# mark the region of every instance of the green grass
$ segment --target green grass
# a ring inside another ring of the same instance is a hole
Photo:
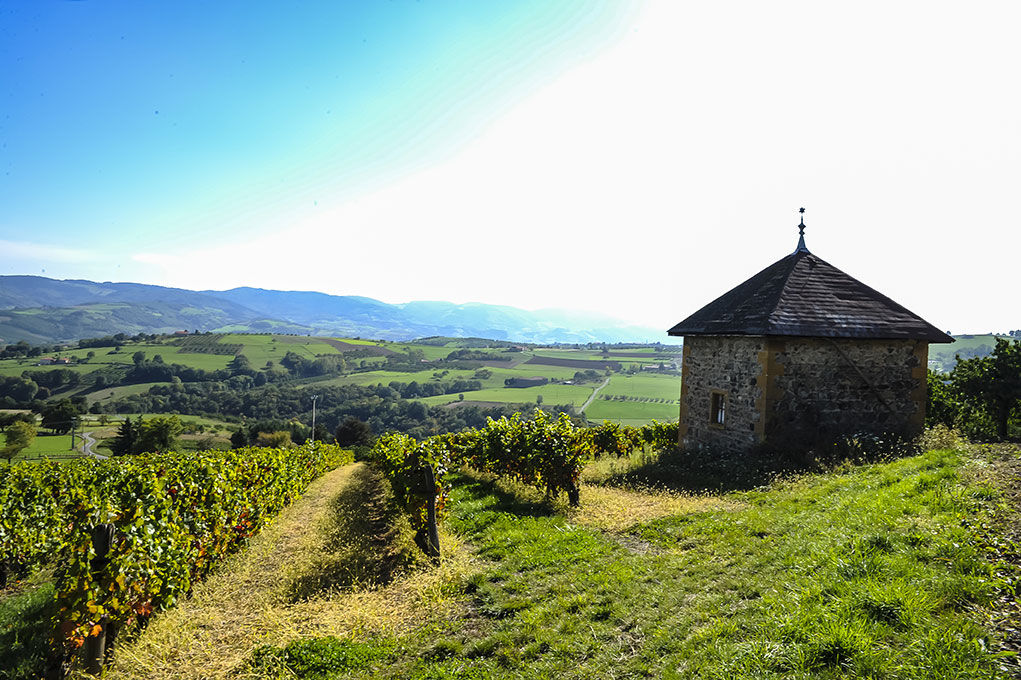
[[[152,387],[156,385],[164,385],[170,383],[158,382],[150,382],[146,383],[139,383],[105,388],[88,394],[87,399],[90,405],[98,401],[108,401],[131,395],[138,395],[146,392]]]
[[[486,389],[474,391],[464,392],[465,400],[474,401],[484,401],[506,403],[536,403],[537,396],[542,395],[544,405],[567,404],[573,404],[579,407],[586,401],[593,391],[595,385],[562,385],[548,384],[540,387]],[[458,400],[458,394],[451,394],[424,398],[420,400],[430,405],[446,404]]]
[[[945,370],[950,370],[954,363],[955,354],[968,350],[976,349],[984,345],[988,346],[991,351],[995,347],[997,338],[1013,340],[1010,336],[1000,336],[989,334],[982,335],[955,336],[955,342],[948,344],[934,344],[929,346],[929,360],[937,363]]]
[[[936,451],[886,464],[868,465],[776,482],[770,488],[726,494],[717,509],[687,512],[633,524],[616,534],[586,527],[585,493],[581,511],[571,512],[525,490],[475,477],[459,476],[452,492],[448,528],[470,542],[480,570],[451,585],[451,595],[461,600],[460,614],[436,618],[391,642],[353,637],[372,648],[343,669],[353,678],[922,678],[1002,678],[994,640],[981,625],[983,608],[997,595],[998,576],[964,521],[980,522],[997,503],[996,492],[964,482],[960,454]],[[313,656],[337,644],[328,638],[303,642]],[[296,677],[323,677],[291,667]]]
[[[13,458],[13,462],[25,460],[37,460],[45,458],[70,458],[81,455],[71,449],[71,434],[56,435],[40,430],[30,445]],[[78,438],[76,436],[76,446],[80,446]],[[5,444],[7,438],[4,436]]]
[[[252,366],[258,369],[264,367],[267,361],[273,360],[277,364],[289,351],[309,359],[314,358],[318,355],[339,353],[337,349],[325,342],[323,338],[303,336],[230,334],[222,337],[221,342],[227,344],[243,344],[242,352],[249,360]]]
[[[180,347],[168,344],[139,344],[129,343],[122,346],[119,352],[113,352],[114,348],[104,347],[63,351],[53,354],[63,357],[76,357],[84,359],[91,350],[95,356],[86,363],[80,364],[37,366],[38,358],[28,359],[8,359],[0,360],[0,376],[19,376],[25,371],[42,371],[60,368],[68,369],[83,374],[87,374],[105,366],[114,365],[130,366],[133,362],[132,355],[140,350],[145,353],[146,358],[151,360],[155,355],[160,355],[166,363],[177,363],[204,370],[213,371],[225,368],[233,357],[216,355],[179,353]]]
[[[660,421],[678,420],[679,416],[679,405],[649,402],[629,401],[613,401],[601,399],[603,392],[600,392],[599,396],[589,405],[584,414],[588,420],[599,421],[605,420],[618,421],[630,421],[630,425],[636,422],[647,423],[654,419]]]
[[[50,662],[51,653],[48,641],[50,632],[50,617],[54,615],[55,587],[51,583],[31,584],[23,591],[0,597],[0,678],[37,678]]]
[[[596,350],[553,349],[540,348],[531,353],[535,356],[564,359],[599,361],[619,361],[619,359],[609,358],[605,358],[600,351]]]
[[[449,347],[439,347],[428,345],[420,345],[412,343],[388,343],[383,346],[396,352],[401,353],[406,353],[413,349],[423,352],[424,358],[429,361],[446,358],[452,352],[457,348]]]
[[[607,395],[621,395],[644,398],[657,398],[678,402],[680,391],[680,377],[675,375],[648,373],[641,373],[634,375],[628,375],[614,374],[611,378],[610,382],[600,393],[600,397]]]
[[[381,384],[386,385],[393,381],[408,383],[415,381],[420,383],[431,382],[437,382],[434,378],[434,374],[441,371],[431,369],[411,373],[405,372],[383,370],[351,374],[326,381],[318,382],[311,385],[340,385],[344,384],[371,385]],[[446,376],[442,377],[439,381],[447,382],[459,379],[471,379],[475,370],[465,370],[451,369]]]

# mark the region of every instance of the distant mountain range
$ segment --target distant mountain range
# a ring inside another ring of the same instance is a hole
[[[430,336],[477,337],[535,343],[638,342],[669,342],[664,330],[627,325],[610,317],[562,310],[531,311],[482,303],[416,302],[390,304],[366,297],[329,295],[316,292],[279,291],[245,287],[222,291],[196,291],[133,283],[100,283],[83,280],[58,280],[35,276],[0,276],[0,342],[58,342],[118,333],[166,333],[181,330],[227,332],[268,332],[404,340]]]

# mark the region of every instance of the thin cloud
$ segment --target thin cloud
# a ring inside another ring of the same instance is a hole
[[[77,249],[47,244],[4,240],[0,239],[0,259],[9,260],[29,260],[49,262],[83,263],[96,261],[101,258],[97,252],[85,249]]]

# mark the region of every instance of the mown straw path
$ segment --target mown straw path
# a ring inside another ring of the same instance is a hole
[[[191,597],[169,611],[159,614],[136,640],[119,645],[112,665],[105,677],[115,679],[245,677],[244,667],[254,648],[266,644],[280,645],[299,637],[331,635],[353,637],[368,634],[394,635],[450,607],[443,594],[443,586],[467,567],[466,553],[447,537],[451,555],[439,568],[416,572],[382,588],[325,592],[314,598],[293,602],[287,597],[288,586],[308,570],[321,546],[321,529],[332,500],[347,486],[362,463],[334,470],[312,484],[301,499],[280,514],[274,523],[252,539],[247,549],[227,560],[220,570],[195,587]]]

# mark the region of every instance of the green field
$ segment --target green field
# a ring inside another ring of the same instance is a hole
[[[46,432],[38,432],[30,445],[13,458],[13,462],[24,460],[36,460],[44,458],[71,458],[78,457],[79,452],[71,450],[71,434],[59,435],[50,434]],[[80,440],[76,437],[76,448],[80,450]],[[4,442],[6,446],[6,436]]]
[[[90,405],[98,401],[108,401],[130,395],[141,394],[148,391],[152,387],[156,385],[165,385],[170,383],[158,382],[148,382],[112,387],[89,393],[87,396],[87,400]]]
[[[550,406],[558,404],[572,404],[577,407],[581,407],[591,394],[596,385],[570,385],[548,384],[539,387],[486,389],[464,393],[465,400],[507,403],[535,403],[538,396],[542,396],[544,405]],[[439,405],[458,401],[458,394],[451,394],[425,398],[420,400],[430,405]]]
[[[1015,339],[1008,336],[987,335],[969,335],[955,336],[955,342],[946,344],[929,344],[929,367],[935,370],[948,371],[952,369],[956,362],[955,355],[960,353],[978,349],[985,345],[990,351],[994,348],[998,338],[1009,340]],[[968,358],[968,354],[961,358]]]
[[[646,423],[654,419],[660,421],[676,421],[679,416],[679,405],[649,402],[629,401],[609,401],[597,397],[586,410],[584,416],[591,421],[611,420],[633,425]]]
[[[311,359],[318,355],[333,354],[339,354],[337,349],[320,338],[304,336],[231,334],[223,336],[221,343],[228,344],[243,344],[243,349],[241,353],[247,357],[254,368],[263,368],[268,360],[277,363],[289,352]]]
[[[351,384],[360,385],[373,385],[380,384],[387,385],[393,381],[408,383],[415,381],[420,383],[441,381],[446,382],[461,379],[471,379],[475,371],[466,369],[450,369],[446,376],[437,379],[433,376],[439,371],[435,369],[410,373],[405,372],[381,370],[368,372],[355,373],[323,381],[319,381],[300,386],[305,387],[327,386]]]
[[[680,387],[680,376],[654,373],[641,373],[634,375],[613,375],[609,383],[600,393],[600,397],[612,395],[622,395],[632,397],[669,400],[675,402],[679,399]]]
[[[155,355],[160,355],[166,363],[177,363],[204,370],[213,371],[225,368],[233,357],[207,354],[181,354],[178,347],[166,344],[137,344],[129,343],[122,346],[119,352],[107,347],[61,351],[47,356],[74,357],[85,359],[89,352],[94,352],[93,358],[82,364],[37,366],[38,358],[28,359],[8,359],[0,360],[0,376],[19,376],[25,371],[40,371],[56,369],[69,369],[81,374],[87,374],[105,366],[114,365],[132,365],[135,352],[145,352],[145,358],[151,360]]]
[[[421,384],[459,380],[480,380],[482,389],[464,393],[467,400],[500,403],[534,403],[539,395],[547,405],[571,404],[580,409],[607,373],[597,363],[614,361],[626,369],[632,366],[673,360],[672,356],[649,347],[618,351],[642,356],[605,356],[601,350],[537,347],[509,353],[503,348],[474,348],[471,341],[448,341],[444,346],[297,335],[235,333],[211,337],[219,344],[242,346],[241,352],[256,370],[264,369],[270,361],[276,366],[289,351],[308,359],[328,355],[336,355],[360,348],[378,348],[400,356],[412,351],[420,352],[424,359],[420,370],[412,372],[364,369],[387,364],[386,356],[356,357],[349,360],[348,370],[361,369],[356,372],[314,378],[293,378],[285,384],[308,389],[344,385],[363,385],[417,382]],[[87,363],[64,366],[35,366],[37,359],[12,359],[0,361],[0,375],[20,375],[25,371],[65,368],[84,374],[112,365],[131,365],[136,352],[142,351],[148,360],[159,354],[164,361],[210,371],[226,368],[233,356],[182,351],[187,348],[174,344],[179,338],[169,337],[154,343],[125,343],[118,352],[111,348],[78,349],[59,352],[58,356],[84,358],[92,351],[94,356]],[[664,414],[676,408],[642,402],[665,399],[675,403],[679,389],[679,377],[675,375],[613,373],[611,382],[601,394],[629,396],[636,400],[607,405],[601,398],[594,401],[587,416],[591,419],[608,418],[638,422],[677,417]],[[590,367],[570,367],[525,363],[534,357],[595,362],[598,379],[575,384],[575,374]],[[158,382],[104,388],[87,396],[90,404],[144,393]],[[441,363],[451,352],[466,347],[490,356],[492,360],[469,360],[468,368],[448,368]],[[531,388],[507,388],[504,383],[510,378],[546,377],[552,384]],[[443,404],[457,400],[457,394],[426,397],[425,404]],[[52,398],[63,398],[72,394],[66,390],[56,392]],[[489,377],[475,378],[477,371],[488,371]]]
[[[445,358],[452,352],[458,348],[446,347],[440,347],[425,345],[421,345],[406,343],[386,343],[381,346],[396,352],[405,354],[412,350],[422,351],[424,359],[431,361]]]

